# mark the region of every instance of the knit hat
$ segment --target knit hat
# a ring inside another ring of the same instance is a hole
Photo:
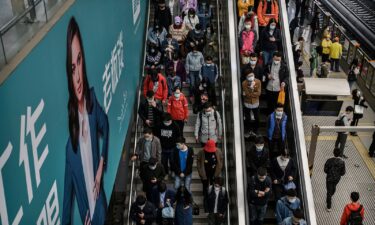
[[[204,148],[205,151],[211,153],[212,153],[216,152],[216,148],[215,141],[210,139],[211,140],[208,140]]]
[[[174,18],[175,22],[176,25],[180,25],[181,23],[181,18],[178,16],[177,16]]]

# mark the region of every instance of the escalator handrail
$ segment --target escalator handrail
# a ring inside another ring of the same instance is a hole
[[[301,192],[304,204],[305,216],[306,220],[309,225],[317,225],[314,201],[313,197],[311,181],[309,174],[308,160],[307,156],[307,152],[305,143],[304,129],[302,121],[301,108],[297,84],[296,74],[292,49],[291,36],[290,38],[289,27],[287,9],[285,1],[279,1],[280,19],[280,26],[284,29],[281,29],[285,61],[288,65],[290,74],[289,79],[289,90],[291,105],[291,116],[295,119],[293,124],[294,128],[294,137],[297,157],[301,160],[299,164],[300,173],[300,181],[302,193]]]
[[[134,188],[134,182],[135,176],[137,172],[136,167],[136,161],[131,161],[132,165],[131,174],[130,187],[129,196],[128,207],[127,224],[134,224],[134,222],[130,220],[130,211],[133,199],[136,195],[136,191]],[[148,1],[148,4],[146,28],[145,32],[146,32],[144,43],[145,48],[144,46],[143,61],[143,66],[142,68],[145,68],[146,55],[147,47],[147,32],[149,28],[150,13],[151,7],[150,1]],[[137,148],[138,132],[139,134],[138,127],[138,123],[140,122],[140,118],[138,113],[136,113],[135,128],[134,143],[133,150],[133,154],[135,154],[136,146]],[[137,103],[136,102],[137,108],[135,109],[139,109],[140,103],[142,92],[141,84],[142,85],[141,81],[142,81],[145,74],[144,69],[142,71],[142,80],[141,78],[139,84],[138,88]]]
[[[236,168],[236,179],[237,183],[236,186],[236,190],[238,218],[238,225],[245,225],[248,217],[248,213],[246,201],[246,175],[244,172],[244,163],[245,147],[243,138],[241,138],[243,133],[243,127],[241,122],[242,114],[239,83],[239,69],[239,64],[238,44],[236,28],[236,18],[237,16],[235,12],[236,8],[235,1],[228,1],[228,15],[229,37],[230,43],[229,47],[230,53],[230,65],[232,90],[232,106],[233,112],[238,112],[241,116],[233,116],[233,131],[234,133],[233,137],[234,149]]]

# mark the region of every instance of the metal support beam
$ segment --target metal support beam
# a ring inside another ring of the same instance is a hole
[[[310,149],[308,153],[308,159],[310,174],[310,176],[312,176],[312,172],[314,161],[316,150],[317,145],[318,137],[321,132],[364,132],[375,131],[375,126],[325,126],[313,125],[312,128],[311,132],[312,134],[310,144]]]

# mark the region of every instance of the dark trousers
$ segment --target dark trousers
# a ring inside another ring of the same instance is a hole
[[[220,213],[209,213],[208,216],[208,224],[211,225],[219,225],[223,224],[224,221],[224,217],[220,217],[219,214]]]
[[[328,61],[329,57],[329,54],[324,54],[323,52],[322,57],[322,62],[324,62]]]
[[[283,142],[282,138],[276,138],[278,139],[273,138],[275,139],[269,140],[269,147],[270,159],[272,159],[280,155],[282,150],[284,150],[284,140]]]
[[[339,180],[337,181],[326,181],[326,185],[327,193],[326,200],[327,208],[330,209],[332,204],[332,197],[334,194],[336,190],[336,187],[339,181]]]
[[[340,156],[342,157],[344,155],[344,151],[347,138],[348,134],[342,133],[344,132],[339,132],[335,143],[335,148],[340,148]]]
[[[245,131],[252,131],[256,134],[259,127],[259,108],[250,109],[245,107],[244,108],[245,124]],[[251,120],[251,112],[252,112],[254,116],[254,120]]]
[[[169,172],[169,165],[172,165],[173,161],[173,149],[163,149],[162,151],[161,158],[161,162],[164,168],[166,174],[170,173]]]
[[[331,71],[339,72],[339,60],[341,59],[331,59]]]
[[[284,188],[283,184],[273,184],[272,186],[272,190],[274,194],[275,200],[276,203],[277,201],[278,200],[282,197],[284,196]],[[279,181],[283,182],[282,181],[281,178]]]
[[[180,130],[181,135],[183,136],[183,131],[185,123],[184,120],[174,120],[174,121],[178,126]]]
[[[271,91],[267,90],[266,93],[267,99],[268,113],[271,114],[275,109],[276,108],[278,99],[279,91]]]
[[[369,155],[370,157],[374,157],[375,156],[374,152],[375,154],[375,141],[373,140],[370,146],[369,151]]]

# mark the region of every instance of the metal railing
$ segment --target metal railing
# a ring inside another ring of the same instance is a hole
[[[3,36],[19,22],[24,18],[32,11],[34,10],[35,11],[37,6],[41,3],[43,3],[45,16],[46,22],[48,21],[48,18],[46,5],[45,0],[35,0],[32,4],[27,7],[23,13],[13,18],[0,28],[0,40],[2,48],[5,64],[9,63],[8,62],[7,56],[4,43]]]
[[[134,182],[135,176],[138,172],[138,169],[136,169],[136,161],[131,161],[132,166],[131,173],[130,188],[129,195],[127,219],[127,224],[134,224],[134,222],[130,220],[130,211],[133,200],[134,199],[136,198],[137,192],[135,188],[134,187]],[[138,113],[136,113],[135,127],[134,134],[134,139],[133,154],[135,154],[135,150],[136,150],[139,132],[138,129],[138,125],[140,121],[140,118]],[[136,106],[138,110],[138,107],[139,109],[142,92],[142,83],[141,83],[145,75],[145,73],[143,69],[142,75],[142,79],[140,79],[138,91],[137,101]],[[146,32],[144,44],[144,46],[148,45],[147,44],[147,32],[149,28],[150,12],[151,3],[148,0],[148,7],[146,28],[145,32]],[[146,48],[145,46],[144,48],[143,68],[145,68],[146,56]]]

